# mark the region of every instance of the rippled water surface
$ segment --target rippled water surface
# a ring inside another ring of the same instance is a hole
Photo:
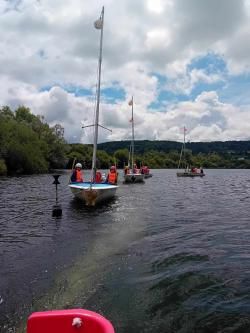
[[[207,175],[203,179],[177,178],[175,170],[153,170],[154,176],[143,184],[120,185],[115,200],[94,209],[86,208],[74,199],[67,185],[69,174],[61,173],[59,189],[59,201],[64,212],[61,219],[51,218],[52,207],[55,201],[55,192],[52,175],[0,178],[0,316],[1,332],[22,332],[27,316],[33,311],[41,310],[80,307],[99,312],[111,320],[118,333],[154,332],[158,333],[177,332],[181,333],[198,332],[250,332],[250,170],[207,170]]]

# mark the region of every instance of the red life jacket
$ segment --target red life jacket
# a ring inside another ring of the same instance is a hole
[[[76,169],[76,182],[83,182],[83,180],[81,170]]]
[[[108,182],[112,184],[116,184],[117,182],[117,176],[116,172],[109,172],[108,177]]]
[[[95,182],[97,183],[101,183],[102,179],[102,175],[101,172],[96,172],[96,177]]]

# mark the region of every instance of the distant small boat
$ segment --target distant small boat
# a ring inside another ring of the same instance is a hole
[[[72,309],[68,310],[57,310],[41,312],[36,312],[31,315],[28,319],[27,326],[27,333],[74,333],[78,332],[85,333],[115,333],[114,329],[112,325],[107,319],[100,315],[94,312],[82,309]]]
[[[87,127],[94,126],[94,143],[93,147],[92,168],[92,174],[90,182],[76,182],[69,184],[69,186],[73,194],[78,198],[84,201],[87,206],[94,206],[99,203],[105,201],[114,197],[116,193],[118,186],[106,183],[96,183],[96,170],[97,172],[96,163],[97,144],[98,138],[99,116],[100,94],[101,73],[102,53],[103,30],[104,18],[104,8],[103,6],[100,18],[95,22],[95,28],[101,30],[100,41],[99,60],[98,73],[97,100],[95,117],[95,121],[94,125],[85,126]]]
[[[177,176],[180,177],[204,177],[205,175],[204,173],[200,173],[189,171],[184,171],[182,172],[177,172]]]
[[[132,117],[130,121],[131,122],[132,130],[132,138],[130,148],[129,156],[128,165],[124,170],[124,182],[127,183],[140,183],[144,182],[144,174],[142,174],[140,169],[138,169],[134,163],[134,123],[133,106],[134,102],[132,96],[132,98],[128,104],[131,106]]]
[[[141,172],[144,176],[144,179],[151,178],[153,176],[151,172],[150,174],[150,168],[149,170],[148,166],[142,166],[141,168]]]
[[[190,168],[187,162],[186,157],[186,147],[185,143],[186,135],[186,129],[184,125],[184,138],[182,147],[179,160],[178,166],[178,170],[181,170],[181,167],[183,167],[183,171],[178,171],[177,173],[177,177],[204,177],[205,175],[204,171],[203,173],[203,168]]]
[[[124,176],[124,182],[127,183],[134,183],[143,182],[144,180],[144,175],[140,173],[137,174],[133,172],[132,172],[130,173],[129,173],[125,175]]]

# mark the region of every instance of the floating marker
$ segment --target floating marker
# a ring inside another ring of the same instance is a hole
[[[54,180],[53,184],[55,184],[56,188],[56,203],[53,207],[52,212],[52,217],[58,217],[62,216],[62,209],[60,204],[58,204],[58,195],[57,188],[58,184],[60,184],[59,180],[58,180],[60,176],[61,175],[56,174],[54,176],[53,174]]]
[[[62,215],[62,209],[60,204],[57,204],[53,206],[52,215],[52,217],[61,217]]]

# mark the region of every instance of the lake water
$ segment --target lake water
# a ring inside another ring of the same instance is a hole
[[[52,218],[52,207],[55,202],[55,191],[52,175],[0,178],[0,320],[1,332],[21,332],[29,314],[34,311],[80,307],[99,312],[112,322],[117,333],[129,333],[152,332],[156,333],[239,332],[250,332],[250,170],[206,170],[205,178],[176,178],[176,170],[153,170],[153,177],[146,180],[145,184],[120,185],[115,200],[97,208],[87,208],[74,199],[67,185],[69,173],[62,173],[58,190],[60,203],[64,212],[61,219]]]

